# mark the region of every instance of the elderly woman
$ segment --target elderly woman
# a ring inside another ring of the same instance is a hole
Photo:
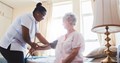
[[[50,46],[42,49],[44,49],[44,50],[50,48],[51,47],[52,48],[56,48],[56,54],[55,52],[56,58],[54,63],[83,63],[83,59],[82,54],[84,50],[85,45],[84,44],[84,40],[81,34],[74,29],[74,26],[76,22],[76,19],[74,15],[70,13],[67,13],[63,18],[63,23],[64,27],[67,31],[67,33],[59,38],[55,41],[51,43],[50,42]],[[41,49],[43,48],[39,48]]]
[[[67,33],[59,38],[58,39],[56,42],[57,42],[56,49],[56,58],[55,63],[83,63],[82,53],[84,50],[84,40],[81,34],[74,29],[74,26],[76,22],[76,19],[74,15],[70,13],[67,13],[63,18],[63,23],[64,27],[67,31]],[[51,47],[53,44],[54,43],[51,43]]]

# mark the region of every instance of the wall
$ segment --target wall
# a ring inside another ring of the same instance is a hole
[[[69,0],[52,0],[53,3],[63,2],[66,1],[71,1]]]
[[[1,2],[0,3],[0,40],[1,38],[5,33],[7,29],[11,23],[13,15],[13,8],[12,8],[9,6]]]
[[[17,18],[16,17],[25,13],[28,13],[33,11],[36,5],[35,2],[34,4],[28,7],[28,6],[18,8],[14,8],[13,13],[13,19]]]

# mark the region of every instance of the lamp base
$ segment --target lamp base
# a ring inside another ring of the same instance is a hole
[[[117,63],[115,60],[110,57],[107,56],[104,60],[103,59],[101,63]]]

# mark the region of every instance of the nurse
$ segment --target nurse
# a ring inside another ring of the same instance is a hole
[[[41,3],[37,3],[36,7],[32,13],[27,13],[18,17],[19,18],[16,18],[8,29],[7,31],[0,41],[0,51],[3,56],[7,61],[9,63],[24,63],[24,51],[26,51],[26,44],[28,44],[32,47],[31,48],[36,49],[38,49],[36,48],[40,46],[38,45],[33,41],[30,39],[34,39],[36,36],[39,40],[39,41],[46,45],[48,44],[48,42],[38,31],[37,26],[38,22],[39,22],[44,19],[44,15],[45,16],[47,11],[46,10],[42,5]]]

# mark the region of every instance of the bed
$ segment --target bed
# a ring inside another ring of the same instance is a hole
[[[55,57],[47,57],[39,56],[41,57],[36,56],[36,57],[31,58],[33,59],[29,58],[27,59],[27,63],[54,63],[54,61]],[[97,59],[93,58],[84,58],[84,63],[101,63],[101,60],[105,59],[105,57],[101,58],[95,58]],[[115,60],[116,60],[116,57],[112,58]]]
[[[92,51],[86,56],[84,58],[84,63],[101,63],[102,60],[106,58],[106,55],[104,51],[106,48],[105,46],[101,47],[100,47]],[[54,61],[55,57],[45,57],[41,56],[37,56],[32,59],[29,58],[28,61],[28,63],[40,63],[38,62],[47,63],[54,63]],[[110,49],[112,52],[113,52],[111,57],[117,62],[117,57],[115,56],[119,56],[117,54],[117,48],[115,46],[111,46]],[[120,48],[119,49],[120,51]],[[49,62],[46,62],[47,61]]]

